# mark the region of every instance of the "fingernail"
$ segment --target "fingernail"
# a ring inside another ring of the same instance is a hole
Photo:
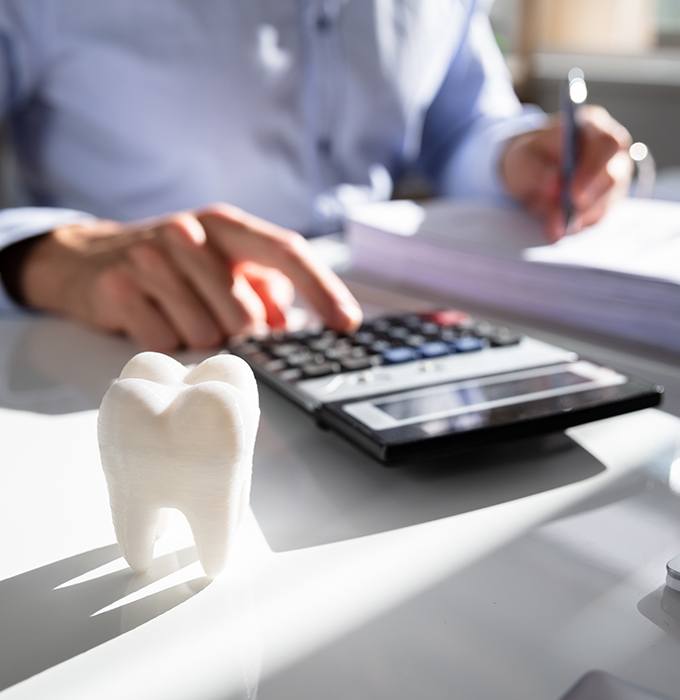
[[[360,307],[357,302],[344,301],[339,305],[339,310],[343,317],[346,325],[352,328],[359,326],[363,318],[363,314]]]
[[[271,301],[271,305],[268,309],[267,320],[269,327],[275,330],[285,330],[287,326],[287,318],[286,309]]]
[[[193,227],[182,228],[172,225],[166,225],[163,230],[166,235],[183,246],[188,248],[193,249],[204,244],[206,240],[205,233]]]

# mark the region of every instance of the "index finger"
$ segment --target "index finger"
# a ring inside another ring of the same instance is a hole
[[[311,246],[301,235],[227,205],[217,205],[196,214],[213,245],[235,264],[250,261],[281,270],[319,314],[326,324],[338,330],[347,331],[355,329],[362,321],[362,313],[358,303],[337,275],[315,259]]]

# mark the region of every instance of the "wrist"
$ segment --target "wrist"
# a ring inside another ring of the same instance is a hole
[[[12,244],[0,251],[0,279],[7,295],[15,304],[22,306],[28,305],[24,289],[24,276],[28,260],[30,259],[33,250],[45,237],[46,233],[39,233]]]
[[[56,312],[61,311],[64,305],[64,297],[68,290],[71,264],[71,257],[68,253],[68,247],[62,239],[68,235],[69,228],[55,230],[39,237],[31,247],[24,258],[19,280],[21,297],[25,305],[37,309]]]
[[[518,138],[516,135],[504,142],[498,161],[497,168],[498,177],[503,188],[506,193],[511,195],[511,182],[510,163],[512,151]]]

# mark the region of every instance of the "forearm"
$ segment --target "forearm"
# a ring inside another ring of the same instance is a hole
[[[511,201],[502,177],[500,165],[505,148],[511,139],[519,134],[545,127],[548,118],[540,109],[528,107],[512,117],[489,117],[479,118],[469,129],[464,140],[451,156],[443,169],[438,182],[439,195],[461,198],[484,198],[500,202]]]
[[[420,161],[423,171],[431,178],[437,193],[446,196],[504,199],[506,195],[499,171],[500,162],[505,145],[515,135],[544,126],[545,116],[536,107],[522,107],[514,92],[511,77],[496,43],[486,15],[473,4],[468,26],[458,49],[453,56],[447,73],[436,97],[429,108],[424,125]]]

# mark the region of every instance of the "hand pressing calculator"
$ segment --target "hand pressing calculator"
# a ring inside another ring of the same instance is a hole
[[[384,463],[414,461],[426,454],[443,454],[471,446],[551,431],[660,404],[663,388],[637,381],[614,370],[580,359],[575,353],[473,318],[462,311],[450,309],[386,316],[367,321],[352,335],[324,329],[285,333],[275,332],[266,337],[253,337],[233,344],[229,349],[247,360],[259,378],[315,416],[320,424],[336,431]]]

